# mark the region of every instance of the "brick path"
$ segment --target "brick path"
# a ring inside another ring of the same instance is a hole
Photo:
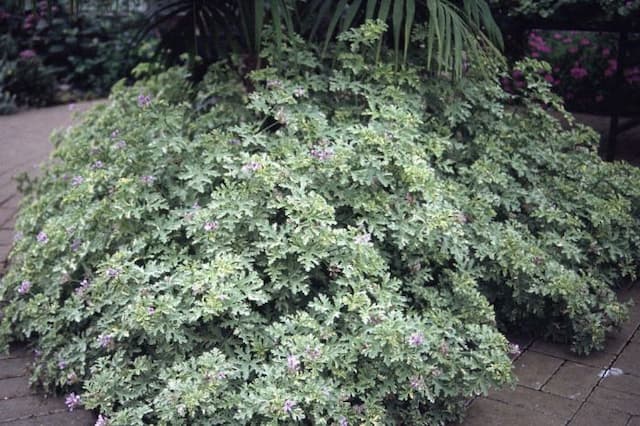
[[[5,266],[5,260],[13,240],[15,215],[20,198],[13,177],[22,172],[37,174],[38,170],[37,166],[48,158],[52,145],[48,142],[51,131],[57,128],[64,128],[72,123],[73,111],[85,111],[91,104],[81,103],[71,110],[66,106],[59,106],[45,109],[29,111],[10,116],[0,116],[0,277]],[[95,414],[82,410],[77,410],[71,413],[67,412],[63,397],[45,397],[36,394],[29,388],[27,368],[31,360],[31,354],[23,347],[15,346],[7,357],[0,354],[0,426],[93,426],[95,422]]]
[[[524,350],[514,362],[514,371],[519,380],[515,390],[508,389],[491,393],[487,396],[476,399],[469,408],[463,426],[507,425],[512,426],[551,426],[560,425],[583,426],[640,426],[640,282],[619,292],[620,300],[634,299],[635,303],[631,313],[631,318],[620,331],[609,337],[605,350],[586,357],[579,357],[569,352],[567,346],[552,344],[525,338],[513,338]]]
[[[463,426],[487,426],[491,425],[520,426],[550,426],[559,425],[586,426],[640,426],[640,284],[621,291],[620,297],[625,300],[633,298],[636,302],[631,319],[621,331],[610,337],[605,351],[583,358],[571,354],[566,347],[523,338],[514,339],[524,352],[514,361],[515,372],[520,381],[515,389],[499,391],[477,399],[470,406]],[[65,105],[41,110],[34,110],[7,117],[0,117],[0,145],[2,152],[0,159],[0,275],[13,237],[14,216],[19,199],[12,177],[24,171],[36,174],[36,166],[48,157],[51,146],[47,141],[52,129],[65,127],[71,123],[71,113]],[[26,348],[15,346],[9,356],[0,356],[0,426],[89,426],[94,424],[96,416],[86,411],[67,412],[62,398],[45,398],[29,388],[27,369],[31,357]],[[85,110],[89,104],[79,104],[76,109]],[[601,377],[606,370],[610,373],[607,377]]]

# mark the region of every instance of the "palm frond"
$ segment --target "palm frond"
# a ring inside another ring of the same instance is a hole
[[[493,17],[487,0],[158,0],[150,10],[147,23],[139,34],[144,35],[157,28],[170,26],[181,27],[166,37],[186,41],[193,54],[211,56],[205,59],[217,59],[231,52],[247,53],[257,58],[263,43],[263,28],[270,26],[277,45],[283,43],[284,35],[299,34],[310,41],[321,42],[323,54],[338,34],[363,23],[368,19],[376,19],[387,23],[390,30],[387,36],[379,40],[376,52],[376,61],[380,58],[383,45],[387,42],[393,49],[397,65],[407,61],[413,37],[418,29],[424,34],[425,53],[427,65],[434,71],[449,71],[455,76],[461,76],[465,57],[472,57],[488,51],[498,54],[503,42],[499,29]],[[76,10],[81,0],[67,0]],[[88,2],[103,0],[84,0]]]

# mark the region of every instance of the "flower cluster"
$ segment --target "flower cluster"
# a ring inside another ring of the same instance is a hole
[[[32,286],[32,284],[30,281],[26,280],[23,280],[17,290],[20,295],[23,295],[28,293]]]
[[[283,409],[284,413],[289,414],[291,413],[293,409],[297,404],[295,401],[287,399],[284,403],[283,405]]]
[[[546,31],[534,30],[529,33],[528,44],[530,57],[543,59],[552,65],[552,70],[543,77],[551,84],[554,90],[564,98],[569,108],[576,110],[594,111],[599,109],[607,110],[611,94],[615,93],[616,77],[619,66],[618,62],[617,39],[615,35],[602,33],[571,31]],[[624,82],[627,86],[624,90],[631,104],[635,103],[640,104],[640,66],[625,66],[623,72]],[[502,85],[510,91],[523,87],[517,76],[513,76],[513,86],[508,82]]]
[[[408,339],[408,342],[410,346],[418,347],[424,344],[424,336],[421,332],[418,332],[411,334]]]
[[[111,348],[113,345],[113,336],[110,334],[101,334],[97,339],[99,346],[104,349]]]
[[[247,163],[242,166],[242,171],[245,172],[255,172],[261,169],[262,168],[262,164],[258,162],[254,161],[250,161],[252,162]]]
[[[362,245],[364,245],[371,242],[371,234],[369,233],[362,233],[364,234],[357,235],[354,239],[354,243]]]
[[[83,279],[80,283],[79,287],[78,287],[73,291],[79,296],[83,296],[87,290],[90,284],[88,280],[87,279]]]
[[[82,404],[81,397],[73,392],[66,396],[65,400],[65,404],[70,412],[77,408]]]
[[[299,371],[300,369],[300,362],[299,358],[295,355],[289,355],[287,358],[287,368],[290,373],[295,373]]]
[[[109,424],[108,418],[100,414],[98,417],[94,426],[108,426]]]
[[[333,157],[334,153],[333,148],[320,145],[312,148],[310,152],[310,155],[316,159],[320,160],[321,161],[327,160]]]
[[[150,175],[145,175],[140,177],[140,181],[144,184],[147,185],[151,185],[155,182],[156,178],[154,176]]]
[[[120,275],[121,271],[120,269],[111,267],[108,267],[106,271],[106,273],[107,277],[112,278],[116,278]]]
[[[151,96],[140,93],[137,98],[137,103],[140,108],[144,108],[148,107],[151,103]]]
[[[84,182],[84,178],[82,176],[78,175],[77,175],[72,178],[71,183],[72,186],[78,186],[80,185]]]
[[[48,237],[46,233],[42,231],[37,234],[36,239],[38,242],[43,244],[48,242]]]
[[[213,220],[215,221],[206,221],[203,227],[205,231],[210,232],[218,229],[219,225],[218,221]]]

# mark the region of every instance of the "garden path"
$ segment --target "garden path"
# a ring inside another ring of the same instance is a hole
[[[34,174],[38,173],[38,165],[47,159],[53,146],[49,142],[49,136],[53,129],[69,126],[73,121],[74,112],[87,110],[94,103],[86,102],[71,107],[66,105],[28,111],[9,116],[0,116],[0,277],[6,265],[5,261],[13,240],[15,217],[20,197],[13,177],[23,172]],[[52,397],[46,398],[30,389],[28,381],[28,367],[33,356],[25,347],[15,346],[8,355],[0,355],[0,426],[93,426],[96,420],[94,414],[88,411],[76,410],[71,413],[67,412],[63,397]]]
[[[622,289],[617,296],[622,300],[634,299],[635,304],[631,309],[631,318],[619,331],[609,337],[604,351],[591,354],[587,357],[579,357],[569,352],[567,345],[551,344],[543,341],[520,336],[510,339],[519,345],[522,352],[514,361],[514,371],[519,383],[514,389],[490,392],[488,396],[478,398],[471,403],[462,426],[559,426],[563,425],[578,426],[640,426],[640,282]]]
[[[631,320],[617,333],[611,336],[604,351],[585,357],[577,357],[568,352],[566,346],[550,344],[524,337],[515,337],[511,339],[520,345],[523,353],[514,360],[515,372],[520,381],[515,389],[491,393],[472,402],[463,426],[481,425],[538,426],[569,425],[576,426],[640,426],[640,283],[622,290],[619,295],[624,301],[632,297],[636,303],[632,311]],[[34,110],[0,118],[0,277],[13,237],[13,229],[19,198],[13,176],[22,172],[37,173],[37,165],[48,158],[51,148],[49,135],[53,128],[64,128],[72,123],[72,113],[66,105],[38,110]],[[94,424],[95,416],[87,411],[78,410],[68,414],[62,398],[45,398],[29,388],[27,369],[32,356],[25,347],[15,346],[9,355],[0,356],[0,426],[89,426]],[[90,102],[76,105],[74,110],[83,111],[90,107]]]

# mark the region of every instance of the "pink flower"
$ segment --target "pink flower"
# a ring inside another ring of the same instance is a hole
[[[635,74],[630,76],[625,79],[628,84],[632,84],[639,83],[640,81],[640,75]]]
[[[553,84],[554,84],[555,80],[553,76],[550,74],[546,74],[544,77],[544,78],[548,83]]]
[[[578,49],[578,48],[574,46],[570,46],[568,49],[569,52],[573,54],[577,53]]]
[[[582,38],[580,41],[580,45],[587,46],[591,44],[591,42],[590,40],[586,38]]]
[[[558,33],[554,33],[553,38],[557,40],[559,40],[563,38],[562,34]]]
[[[32,284],[30,281],[26,280],[23,280],[18,288],[18,293],[21,295],[28,293],[31,288]]]
[[[424,336],[422,333],[418,332],[410,335],[408,339],[408,342],[410,346],[418,347],[424,344]]]
[[[602,51],[602,56],[606,58],[610,55],[610,49],[608,48],[603,48]]]
[[[218,230],[219,225],[218,221],[206,221],[204,225],[204,230],[208,232],[215,231],[217,228]]]
[[[38,242],[43,244],[48,242],[48,237],[46,233],[42,231],[38,233],[36,238]]]
[[[581,79],[587,76],[588,74],[587,70],[579,65],[575,65],[570,71],[571,76],[575,79]]]
[[[98,417],[96,422],[94,426],[107,426],[109,422],[108,419],[101,414]]]
[[[287,358],[287,367],[289,371],[289,372],[294,373],[298,372],[300,369],[300,363],[299,358],[295,355],[289,355]]]
[[[32,13],[29,13],[24,20],[23,25],[23,29],[27,30],[33,27],[36,22],[37,22],[38,18],[38,16]]]
[[[65,398],[65,404],[70,412],[81,405],[82,401],[81,402],[81,397],[72,392]]]
[[[283,406],[283,410],[285,414],[289,414],[297,404],[295,403],[297,402],[288,399],[284,402]]]
[[[36,53],[34,50],[30,49],[24,49],[26,50],[22,50],[19,54],[19,57],[22,59],[31,59],[35,57],[36,57]]]

